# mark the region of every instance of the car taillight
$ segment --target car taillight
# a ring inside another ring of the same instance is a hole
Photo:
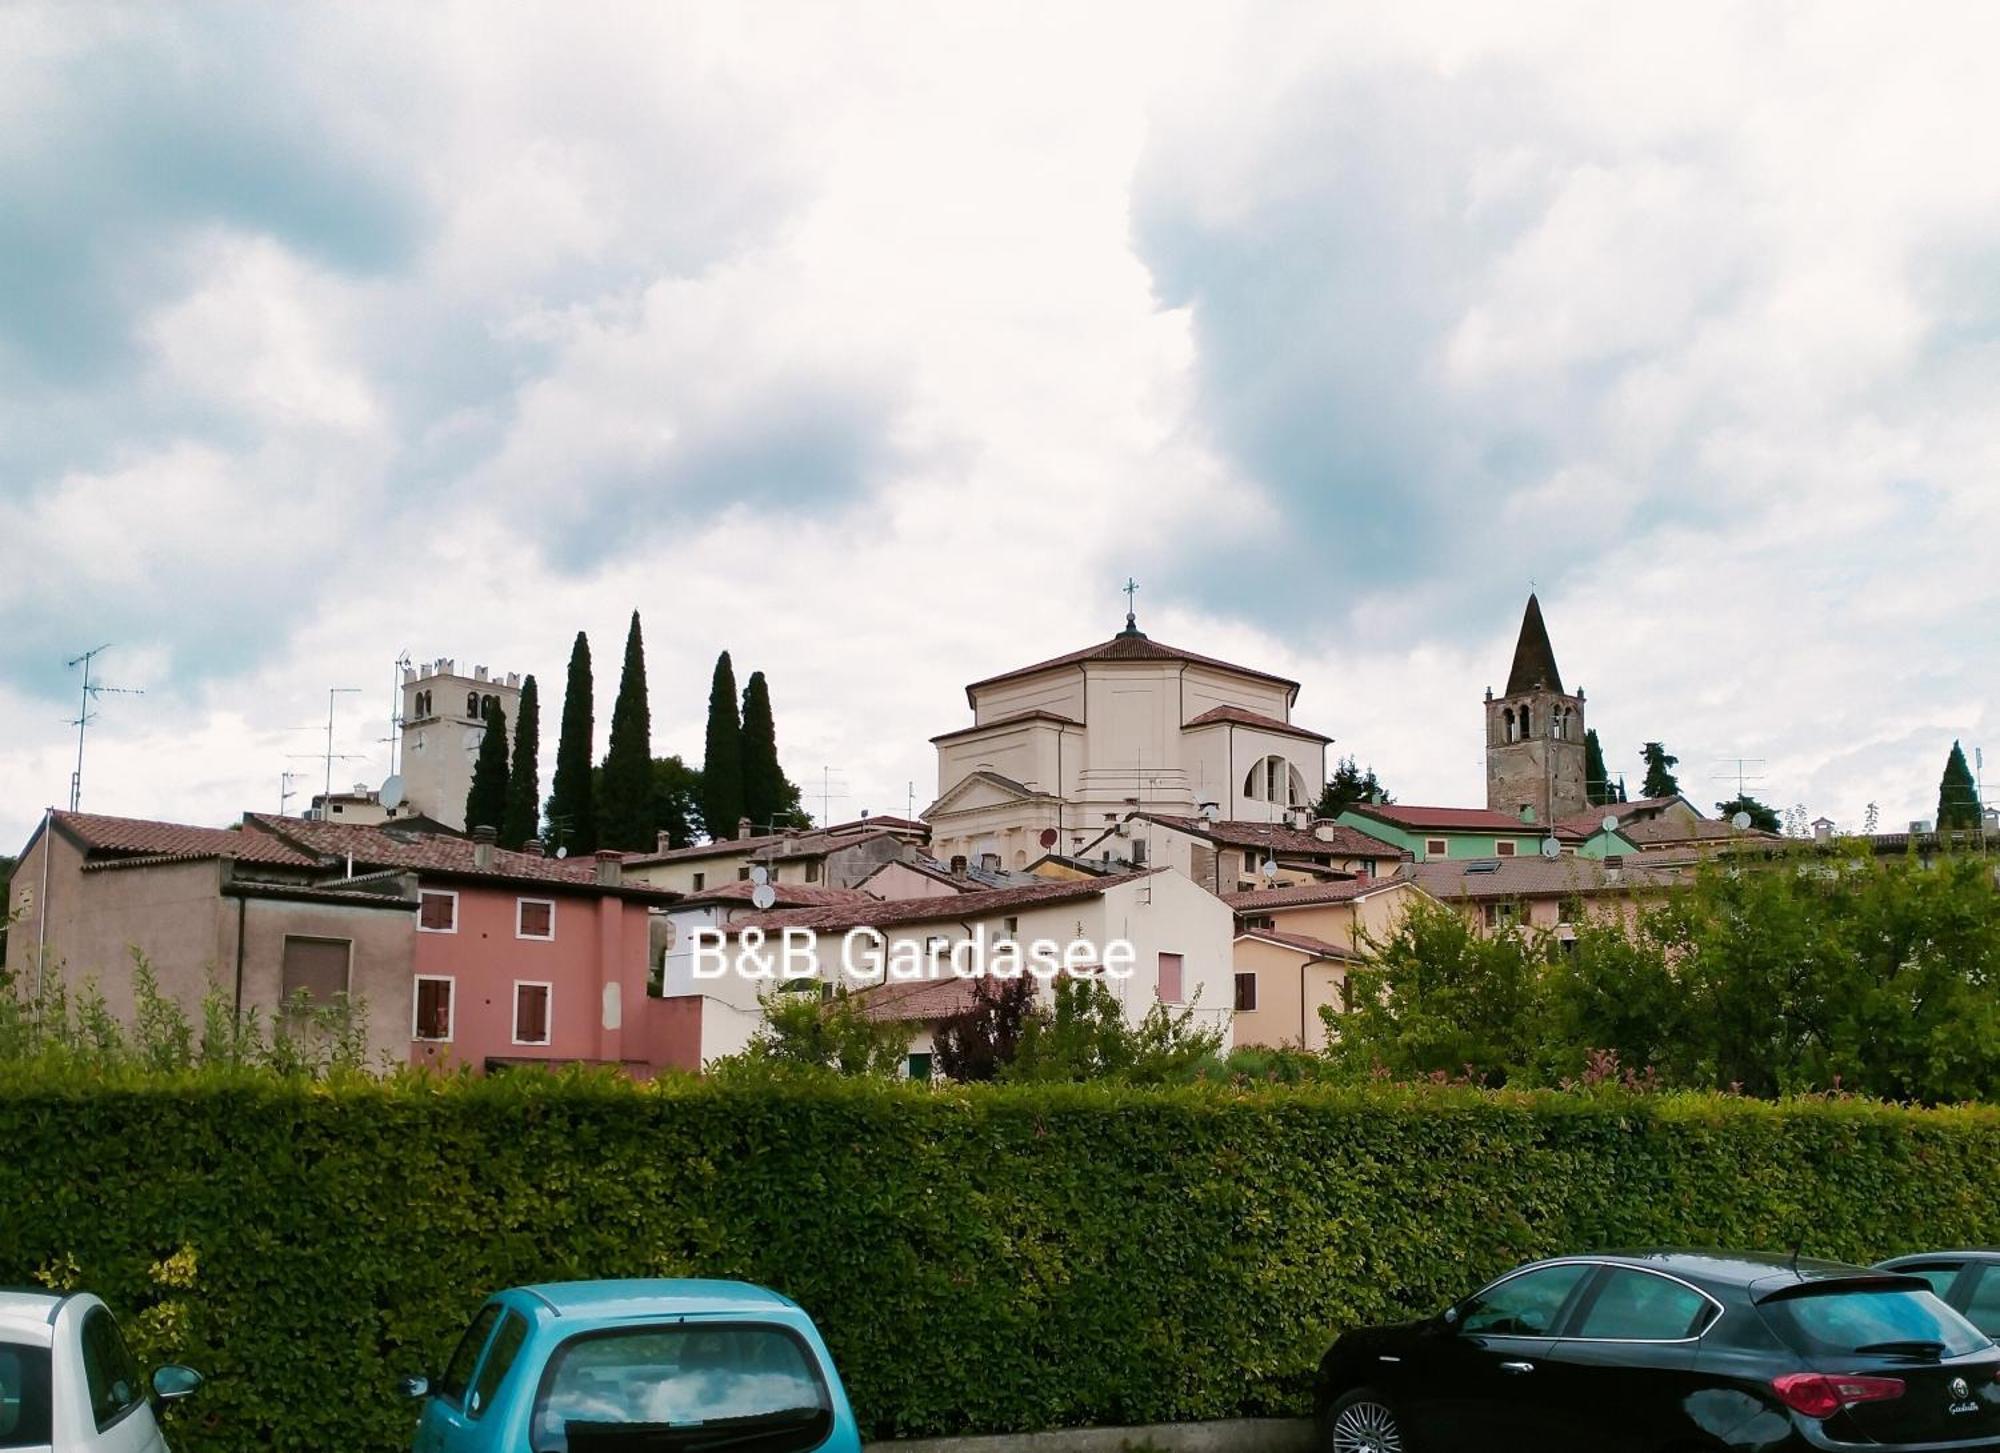
[[[1857,1404],[1895,1399],[1903,1395],[1906,1383],[1900,1378],[1854,1374],[1826,1374],[1814,1372],[1803,1372],[1779,1376],[1772,1381],[1773,1388],[1785,1405],[1808,1416],[1824,1419],[1842,1408]]]

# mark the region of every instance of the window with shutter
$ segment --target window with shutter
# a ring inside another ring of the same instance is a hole
[[[420,977],[415,981],[415,1005],[413,1037],[419,1040],[449,1041],[452,1037],[452,999],[453,981],[448,977]]]
[[[451,933],[456,931],[457,894],[453,892],[426,890],[421,893],[420,900],[419,929],[426,932]]]
[[[552,989],[548,983],[516,982],[515,990],[514,1043],[524,1045],[544,1045],[550,1042],[550,1001]]]
[[[282,997],[289,1005],[300,992],[313,1004],[325,1004],[349,990],[350,942],[345,940],[298,937],[287,935],[283,943]]]
[[[517,937],[525,939],[538,939],[545,940],[553,938],[553,919],[554,903],[549,900],[523,898],[517,901]]]
[[[1182,982],[1183,954],[1161,952],[1158,961],[1158,997],[1164,1003],[1177,1004],[1182,1002]]]

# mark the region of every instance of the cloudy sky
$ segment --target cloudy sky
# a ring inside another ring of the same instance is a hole
[[[1951,739],[1993,745],[2000,468],[2000,11],[1968,6],[1164,6],[1081,5],[0,7],[0,851],[68,792],[79,651],[109,641],[104,678],[147,694],[105,698],[88,746],[85,807],[214,823],[275,804],[335,685],[366,688],[343,702],[336,779],[379,781],[396,655],[536,672],[554,698],[573,632],[586,629],[607,672],[633,607],[646,622],[656,749],[698,757],[708,670],[718,649],[770,675],[785,765],[839,816],[923,806],[937,785],[928,736],[966,723],[962,683],[1110,635],[1129,573],[1154,637],[1302,679],[1298,718],[1336,736],[1405,801],[1481,801],[1481,692],[1500,683],[1530,581],[1616,770],[1663,737],[1697,800],[1720,798],[1725,760],[1753,757],[1759,796],[1852,823],[1928,816]]]

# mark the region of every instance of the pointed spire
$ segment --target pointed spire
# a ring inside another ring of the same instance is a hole
[[[1531,593],[1527,603],[1507,685],[1507,695],[1512,696],[1539,690],[1564,691],[1536,594]]]

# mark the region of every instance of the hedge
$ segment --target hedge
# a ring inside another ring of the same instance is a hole
[[[57,1282],[95,1289],[121,1311],[147,1359],[181,1358],[213,1376],[170,1433],[184,1451],[406,1449],[414,1412],[393,1393],[398,1374],[438,1368],[480,1298],[505,1284],[581,1276],[700,1275],[749,1278],[789,1293],[815,1316],[831,1343],[865,1428],[878,1437],[1301,1412],[1318,1355],[1342,1327],[1430,1311],[1516,1261],[1557,1251],[1661,1243],[1786,1248],[1862,1260],[1929,1245],[2000,1241],[2000,1109],[1909,1110],[1862,1102],[1306,1088],[1249,1091],[1068,1086],[940,1090],[874,1083],[630,1083],[587,1076],[296,1084],[265,1078],[59,1082],[0,1073],[0,1283]]]

